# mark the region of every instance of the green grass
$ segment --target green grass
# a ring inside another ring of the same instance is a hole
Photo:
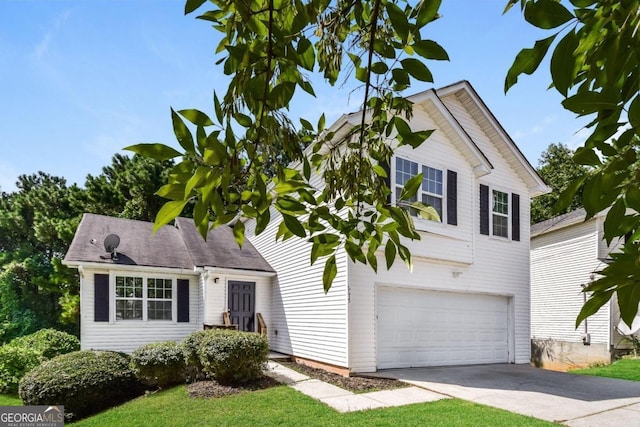
[[[570,373],[584,375],[588,375],[606,377],[636,381],[640,381],[640,359],[621,359],[611,364],[604,366],[600,366],[582,369],[573,370],[569,371]]]
[[[0,406],[19,406],[23,405],[19,397],[17,396],[2,394],[0,394]]]
[[[127,425],[125,426],[208,426],[213,425],[236,426],[343,426],[422,426],[426,425],[467,426],[550,426],[556,424],[460,400],[448,399],[430,403],[409,405],[401,407],[341,414],[321,403],[286,386],[280,386],[264,390],[215,399],[192,399],[188,397],[184,385],[140,398],[73,424],[78,427]]]

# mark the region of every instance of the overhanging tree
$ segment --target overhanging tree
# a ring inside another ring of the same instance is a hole
[[[629,326],[637,313],[640,300],[640,171],[638,167],[638,150],[640,146],[640,0],[571,0],[565,4],[552,0],[509,0],[505,12],[518,3],[526,21],[541,29],[550,30],[553,34],[519,53],[508,73],[505,83],[505,91],[515,84],[522,73],[533,74],[552,46],[550,72],[553,87],[564,97],[563,106],[579,116],[590,116],[593,120],[586,126],[592,131],[584,145],[577,150],[574,159],[577,163],[594,168],[592,172],[573,182],[561,197],[560,209],[570,203],[575,193],[581,189],[587,218],[609,208],[604,224],[604,236],[608,242],[631,233],[621,252],[612,254],[613,262],[600,272],[600,278],[584,289],[591,294],[576,320],[576,326],[606,303],[616,292],[622,318]]]
[[[387,168],[395,147],[402,145],[418,146],[433,132],[427,129],[414,131],[408,125],[413,106],[402,94],[414,80],[433,82],[432,75],[423,60],[448,60],[447,53],[439,44],[422,36],[423,28],[438,17],[439,0],[425,0],[415,3],[398,0],[308,0],[258,0],[250,1],[212,0],[213,7],[197,17],[210,23],[223,37],[217,48],[224,71],[231,79],[226,93],[220,98],[214,94],[214,120],[199,110],[172,111],[173,128],[182,152],[162,144],[140,144],[127,149],[160,160],[183,158],[171,172],[167,183],[157,193],[169,200],[156,216],[156,229],[172,220],[190,203],[194,203],[194,222],[204,238],[210,226],[234,223],[233,230],[239,245],[244,241],[244,218],[255,219],[257,235],[270,223],[272,207],[282,215],[278,238],[286,239],[295,236],[309,240],[312,246],[310,263],[324,259],[323,285],[327,292],[337,272],[336,251],[343,246],[351,259],[377,268],[376,251],[384,244],[386,267],[390,268],[397,256],[411,266],[411,255],[400,238],[419,239],[407,210],[389,203],[390,188],[387,183]],[[309,75],[315,71],[321,72],[326,82],[332,85],[349,75],[361,83],[361,117],[346,135],[337,136],[334,129],[325,129],[324,115],[314,127],[308,119],[300,118],[304,136],[314,143],[303,152],[301,137],[287,111],[297,90],[315,95]],[[399,201],[410,201],[422,179],[421,173],[406,183]],[[268,179],[269,160],[281,155],[294,161],[293,167],[276,163],[272,180]],[[206,0],[188,0],[184,9],[187,14],[200,8]],[[417,203],[413,206],[427,216],[434,216],[434,209]],[[314,173],[323,177],[321,186],[313,186]]]

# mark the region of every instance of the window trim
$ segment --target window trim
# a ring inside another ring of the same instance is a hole
[[[177,278],[166,274],[156,274],[149,272],[142,273],[125,271],[109,272],[110,281],[110,295],[111,313],[114,323],[127,322],[142,322],[159,323],[166,322],[177,323]],[[148,301],[169,301],[166,299],[148,298],[148,279],[162,279],[171,281],[171,319],[148,319]],[[142,278],[143,285],[142,290],[142,298],[126,298],[116,297],[116,277],[127,277]],[[117,306],[116,301],[121,300],[127,300],[129,299],[142,300],[142,319],[117,319]]]
[[[513,207],[511,198],[512,193],[503,188],[497,187],[492,185],[488,185],[489,189],[489,232],[490,237],[511,241],[512,233],[512,217]],[[507,207],[508,212],[505,216],[505,214],[494,211],[494,205],[495,201],[494,196],[494,192],[499,192],[506,195]],[[505,236],[498,235],[494,233],[494,215],[497,215],[507,219],[507,235]]]
[[[397,163],[398,159],[405,161],[414,163],[418,165],[418,174],[422,173],[424,167],[430,168],[438,171],[441,173],[442,185],[442,194],[438,195],[427,191],[423,187],[424,177],[416,193],[416,200],[421,201],[423,200],[422,195],[440,198],[441,202],[442,210],[440,214],[440,221],[427,220],[416,215],[412,215],[414,220],[425,221],[431,224],[436,224],[449,225],[447,222],[447,212],[448,206],[447,199],[448,195],[447,188],[447,175],[448,169],[432,164],[426,164],[418,161],[412,160],[402,156],[394,156],[394,160],[390,163],[394,164],[391,171],[393,181],[392,186],[392,201],[395,206],[396,201],[399,196],[398,191],[400,186],[397,182],[396,178],[397,174]]]

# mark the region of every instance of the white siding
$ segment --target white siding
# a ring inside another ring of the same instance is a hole
[[[303,240],[294,237],[284,242],[274,242],[279,223],[279,215],[272,210],[272,221],[265,231],[258,236],[253,236],[254,222],[247,223],[246,234],[252,243],[276,271],[278,275],[273,284],[271,319],[268,323],[271,348],[276,351],[343,367],[349,367],[347,348],[347,319],[346,254],[342,250],[337,257],[338,273],[330,290],[326,295],[323,290],[322,279],[324,263],[320,260],[310,267],[310,244]]]
[[[128,271],[114,271],[84,268],[82,272],[80,292],[81,302],[81,349],[86,350],[91,349],[121,351],[129,353],[144,344],[161,341],[180,341],[190,333],[202,328],[202,312],[200,288],[197,275],[177,274],[172,275],[162,274],[157,275],[148,272]],[[110,322],[94,322],[94,274],[126,275],[137,276],[141,275],[163,277],[178,279],[186,279],[190,280],[189,293],[189,322],[180,323],[172,321],[115,321],[115,308],[113,302],[113,297],[115,293],[113,282],[110,277]]]
[[[531,246],[531,271],[532,281],[531,326],[533,338],[575,342],[582,342],[583,324],[576,330],[575,320],[583,304],[582,285],[588,284],[592,273],[605,266],[598,258],[599,238],[595,218],[586,222],[567,227],[532,239]],[[591,335],[591,342],[609,344],[610,337],[609,304],[607,304],[588,319],[588,331]]]

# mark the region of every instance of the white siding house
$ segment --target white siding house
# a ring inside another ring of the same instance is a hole
[[[277,224],[273,223],[258,236],[253,235],[254,223],[246,224],[247,237],[278,274],[273,284],[270,327],[271,349],[348,372],[371,372],[387,368],[486,363],[530,363],[529,199],[549,190],[467,81],[440,89],[426,91],[410,98],[414,103],[414,115],[410,123],[413,130],[436,129],[431,137],[419,148],[399,147],[391,165],[391,189],[399,192],[406,179],[422,171],[425,177],[418,197],[441,206],[441,222],[414,219],[422,240],[407,243],[413,255],[413,272],[398,262],[389,272],[380,267],[377,274],[367,266],[352,263],[343,250],[338,255],[338,274],[329,292],[325,295],[322,285],[323,264],[309,265],[310,245],[305,241],[292,239],[276,243]],[[337,135],[359,121],[359,113],[342,117],[331,129]],[[383,250],[378,254],[380,266],[384,266]]]
[[[618,332],[616,328],[620,320],[617,302],[614,298],[576,328],[575,321],[587,296],[582,292],[582,288],[598,277],[596,271],[602,270],[610,253],[617,250],[622,242],[614,239],[609,246],[603,238],[603,222],[607,212],[601,213],[585,222],[585,210],[580,209],[533,225],[531,231],[531,323],[532,345],[535,363],[548,368],[561,369],[587,365],[594,362],[611,360],[612,351],[628,347],[628,343]]]
[[[256,331],[257,313],[261,314],[268,324],[271,320],[272,278],[276,274],[250,243],[245,243],[240,250],[229,228],[224,226],[211,231],[206,242],[198,235],[191,219],[177,218],[175,226],[164,226],[153,235],[153,223],[89,214],[85,213],[63,262],[68,266],[78,268],[80,274],[81,348],[131,352],[141,345],[161,341],[180,341],[193,331],[202,329],[204,325],[223,325],[223,312],[228,312],[232,321],[242,330]],[[104,251],[103,242],[115,239],[120,242],[114,251]]]

